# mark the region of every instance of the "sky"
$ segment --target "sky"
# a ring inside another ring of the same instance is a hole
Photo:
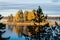
[[[0,2],[3,2],[13,4],[18,3],[16,4],[27,3],[48,3],[55,2],[59,2],[60,0],[0,0]]]
[[[46,13],[46,14],[51,15],[53,13],[54,16],[54,13],[57,13],[57,15],[60,15],[60,14],[59,14],[60,12],[59,11],[60,11],[60,0],[0,0],[0,14],[2,14],[3,16],[6,16],[12,14],[15,15],[17,11],[21,9],[27,9],[30,10],[30,9],[34,9],[37,8],[38,5],[37,4],[39,4],[41,7],[44,13]],[[30,5],[30,4],[33,4],[33,5]],[[58,10],[57,12],[56,10]],[[25,4],[23,5],[23,4]],[[55,10],[55,9],[57,9]],[[26,4],[26,5],[25,5]],[[50,8],[50,9],[49,8]],[[52,10],[52,11],[51,11]],[[55,15],[56,15],[56,14]]]
[[[0,2],[3,2],[12,4],[16,4],[27,3],[45,3],[43,2],[47,3],[45,2],[51,2],[51,0],[0,0]]]

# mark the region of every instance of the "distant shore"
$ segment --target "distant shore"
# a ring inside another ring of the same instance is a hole
[[[55,26],[55,22],[51,21],[49,23],[50,26]],[[60,22],[58,22],[57,23],[60,27]]]

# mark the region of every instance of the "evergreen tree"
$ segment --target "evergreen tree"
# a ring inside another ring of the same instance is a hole
[[[3,17],[3,15],[2,17],[0,13],[0,21]]]
[[[41,17],[42,13],[42,10],[40,6],[39,6],[37,10],[37,12],[38,20],[36,21],[41,22],[42,21]]]
[[[45,17],[44,15],[40,6],[39,6],[37,10],[37,14],[38,18],[37,22],[41,22],[46,19],[47,19],[47,14]]]
[[[3,33],[7,32],[3,29],[6,29],[6,25],[1,23],[0,21],[0,40],[7,40],[11,37],[5,38],[2,37]],[[2,17],[0,14],[0,19],[1,21]],[[2,30],[4,31],[1,31]]]

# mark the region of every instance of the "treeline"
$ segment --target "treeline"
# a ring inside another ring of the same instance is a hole
[[[40,6],[39,6],[37,10],[33,9],[32,11],[24,11],[24,12],[21,10],[18,11],[14,17],[12,14],[9,16],[8,17],[8,21],[13,21],[18,22],[22,21],[20,22],[27,21],[32,21],[32,20],[36,22],[41,22],[46,20],[47,19],[47,15],[45,16]]]
[[[56,19],[60,20],[60,17],[49,17],[46,19]]]

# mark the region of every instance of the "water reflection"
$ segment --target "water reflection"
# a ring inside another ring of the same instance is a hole
[[[13,26],[13,25],[3,25],[0,23],[0,29],[3,29],[4,31],[2,31],[0,30],[0,40],[60,40],[60,26],[55,22],[55,26],[49,26],[49,24],[46,25],[45,26],[40,26],[40,25],[37,26],[37,25],[32,26],[30,25],[30,26]],[[38,30],[37,31],[35,30],[37,28]],[[2,35],[2,34],[4,34]],[[2,27],[1,26],[2,26]],[[5,29],[5,30],[4,29]],[[30,32],[30,33],[29,33]]]
[[[26,29],[26,27],[23,26],[7,26],[9,31],[10,30],[13,33],[13,35],[16,35],[12,37],[11,35],[12,39],[9,39],[12,40],[13,39],[13,40],[22,40],[23,39],[25,40],[26,37],[24,36],[27,32],[26,32],[27,29]],[[16,37],[15,39],[12,38]],[[25,32],[23,33],[23,32]],[[25,34],[24,34],[25,33]]]
[[[26,26],[7,26],[8,29],[7,29],[9,31],[9,33],[12,33],[10,34],[11,37],[10,40],[60,40],[60,26],[48,26],[48,27],[45,27],[45,32],[43,33],[38,34],[38,32],[36,33],[34,31],[31,32],[34,34],[34,36],[32,35],[29,36],[28,30]],[[36,34],[40,36],[38,36],[38,38],[36,38],[37,37]],[[35,38],[33,38],[35,36]],[[31,29],[32,30],[32,29]],[[34,30],[34,29],[33,30]]]
[[[9,37],[6,38],[4,37],[1,36],[7,31],[3,30],[6,29],[6,25],[1,23],[0,24],[0,40],[9,40],[11,38]]]

